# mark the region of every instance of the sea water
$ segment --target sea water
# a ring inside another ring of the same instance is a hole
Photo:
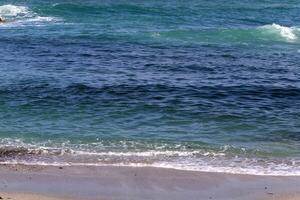
[[[0,26],[0,163],[39,165],[88,165],[147,166],[162,167],[191,170],[266,175],[300,175],[300,2],[295,0],[242,1],[204,0],[183,1],[179,0],[87,0],[83,1],[65,0],[0,0],[0,16],[8,20]]]

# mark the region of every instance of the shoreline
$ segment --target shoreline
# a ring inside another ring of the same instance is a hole
[[[172,166],[163,166],[155,165],[139,164],[135,165],[135,164],[131,165],[121,164],[104,164],[82,163],[71,163],[73,164],[65,163],[39,163],[15,162],[17,163],[11,162],[0,162],[0,168],[4,166],[8,167],[11,166],[22,166],[25,168],[35,167],[48,168],[58,168],[62,167],[62,168],[66,167],[77,168],[90,168],[88,167],[97,168],[110,168],[108,167],[116,168],[120,167],[129,168],[149,168],[169,170],[184,171],[188,172],[201,173],[225,174],[229,175],[246,176],[251,176],[274,177],[299,177],[300,179],[300,174],[298,173],[273,173],[253,172],[236,170],[233,166],[232,170],[216,170],[216,168],[212,167],[213,169],[212,170],[200,169],[174,167]]]
[[[36,147],[29,147],[21,143],[20,147],[17,145],[4,146],[0,148],[0,155],[6,159],[0,161],[0,165],[16,165],[39,166],[46,166],[65,167],[69,166],[84,167],[88,166],[97,167],[117,166],[146,168],[149,167],[180,170],[187,171],[221,173],[248,175],[273,176],[300,176],[300,168],[296,161],[290,161],[282,159],[277,160],[272,157],[264,159],[260,157],[249,158],[236,155],[234,158],[221,153],[219,155],[209,151],[201,152],[201,150],[173,151],[147,150],[149,151],[127,151],[123,152],[113,151],[105,151],[93,152],[77,150],[70,148],[62,149],[64,148]],[[12,141],[5,141],[6,144]]]
[[[264,176],[229,174],[209,172],[200,172],[171,169],[148,167],[95,167],[87,166],[83,167],[75,166],[62,167],[44,166],[6,165],[0,165],[0,194],[6,193],[11,196],[10,198],[18,200],[18,195],[25,196],[28,200],[36,198],[43,200],[77,199],[94,200],[138,200],[142,199],[173,200],[189,199],[193,200],[210,199],[263,200],[274,199],[283,200],[296,200],[300,199],[300,177],[296,176]]]

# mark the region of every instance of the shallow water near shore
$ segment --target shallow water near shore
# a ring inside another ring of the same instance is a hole
[[[103,1],[89,0],[82,3],[78,1],[32,0],[1,1],[0,13],[9,23],[0,24],[0,45],[1,49],[0,72],[0,162],[51,165],[116,165],[165,167],[178,169],[264,175],[300,175],[300,69],[299,65],[300,51],[300,2],[290,0],[283,2],[277,0],[242,2],[217,0],[212,2],[202,0],[186,2],[178,1]]]

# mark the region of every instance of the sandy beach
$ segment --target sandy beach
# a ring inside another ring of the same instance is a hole
[[[192,200],[207,199],[212,199],[261,200],[275,199],[282,200],[296,200],[300,199],[300,177],[283,177],[265,176],[239,175],[216,173],[209,173],[157,168],[112,167],[54,167],[32,166],[18,166],[2,166],[0,170],[0,192],[2,199],[29,200],[41,199],[46,200],[73,199],[100,200],[104,200],[108,199],[113,200],[148,200],[152,199],[163,200],[177,200],[188,199]]]
[[[26,193],[0,193],[0,199],[15,200],[67,200],[67,199],[71,200],[71,199],[64,197],[51,197],[43,195],[39,195]]]

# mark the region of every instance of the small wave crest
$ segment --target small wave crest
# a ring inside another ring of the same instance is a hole
[[[6,5],[0,6],[0,16],[6,18],[16,17],[20,17],[31,16],[32,13],[31,13],[27,7],[22,6],[18,6],[7,4],[9,5]]]
[[[150,37],[158,41],[177,41],[197,43],[215,43],[248,44],[271,44],[280,42],[289,43],[299,43],[300,33],[300,28],[294,26],[290,27],[284,26],[278,24],[272,23],[267,25],[255,27],[249,27],[239,28],[235,27],[227,28],[218,28],[194,30],[183,29],[177,30],[157,31],[148,33],[148,37]]]
[[[295,27],[290,27],[282,26],[274,23],[270,25],[266,25],[259,28],[264,31],[262,32],[265,34],[269,34],[270,36],[281,37],[281,38],[291,42],[295,41],[299,38],[298,37],[297,35],[299,31],[300,30]]]
[[[9,23],[2,24],[1,26],[13,26],[29,24],[36,24],[41,22],[45,22],[58,21],[58,19],[54,17],[42,16],[40,16],[27,7],[25,6],[19,6],[8,4],[0,6],[0,17],[3,18],[9,22]]]

